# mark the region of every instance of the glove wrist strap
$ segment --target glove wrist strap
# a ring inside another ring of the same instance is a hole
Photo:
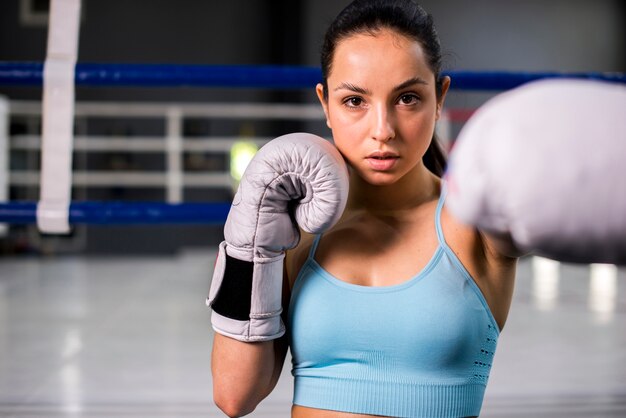
[[[233,338],[243,341],[262,341],[278,338],[284,334],[285,328],[280,317],[282,310],[281,296],[282,292],[283,268],[284,254],[271,258],[256,258],[252,261],[246,261],[235,258],[228,255],[228,246],[224,241],[220,246],[207,303],[213,310],[212,323],[215,331]]]

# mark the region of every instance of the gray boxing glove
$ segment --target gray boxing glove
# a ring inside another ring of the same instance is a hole
[[[336,223],[345,208],[349,185],[347,168],[342,156],[329,141],[311,134],[295,133],[276,138],[261,148],[247,167],[233,201],[224,229],[225,239],[220,245],[207,303],[213,310],[211,320],[214,330],[223,335],[242,341],[267,341],[284,335],[285,327],[280,317],[282,310],[283,261],[285,250],[296,247],[300,238],[298,226],[308,233],[321,233]]]
[[[623,182],[626,175],[626,86],[587,80],[562,79],[533,82],[495,97],[481,107],[463,128],[451,154],[446,177],[449,191],[446,203],[455,217],[484,231],[510,235],[517,248],[561,261],[583,263],[609,263],[626,265],[626,188]]]

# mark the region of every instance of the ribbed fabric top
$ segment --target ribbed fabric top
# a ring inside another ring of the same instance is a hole
[[[350,284],[331,275],[315,261],[314,257],[320,236],[316,238],[308,258],[294,284],[289,311],[289,335],[295,381],[294,404],[328,410],[397,417],[464,417],[479,416],[499,333],[497,325],[479,288],[444,240],[440,220],[445,191],[438,202],[435,223],[439,244],[431,259],[422,271],[407,281],[395,286],[373,287]]]

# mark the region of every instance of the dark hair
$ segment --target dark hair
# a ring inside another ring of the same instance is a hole
[[[441,96],[443,80],[441,75],[442,59],[440,43],[434,24],[432,16],[412,0],[355,0],[340,12],[326,32],[321,52],[321,62],[324,92],[324,99],[328,101],[328,91],[327,80],[332,68],[332,63],[336,46],[341,40],[360,33],[367,33],[374,34],[382,29],[391,29],[411,39],[418,41],[422,47],[429,66],[435,77],[437,98]],[[431,143],[423,158],[424,164],[430,171],[439,176],[443,175],[446,165],[446,158],[434,134]]]

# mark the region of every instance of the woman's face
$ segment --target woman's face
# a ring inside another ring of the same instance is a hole
[[[317,93],[323,106],[329,128],[331,128],[335,144],[357,174],[367,182],[376,185],[392,184],[410,172],[424,168],[421,160],[431,141],[436,121],[439,117],[449,79],[445,80],[442,97],[437,100],[434,75],[428,66],[420,43],[390,30],[380,30],[374,34],[357,34],[340,41],[335,50],[330,73],[327,80],[328,100],[323,100],[323,88],[321,84],[317,86]]]

